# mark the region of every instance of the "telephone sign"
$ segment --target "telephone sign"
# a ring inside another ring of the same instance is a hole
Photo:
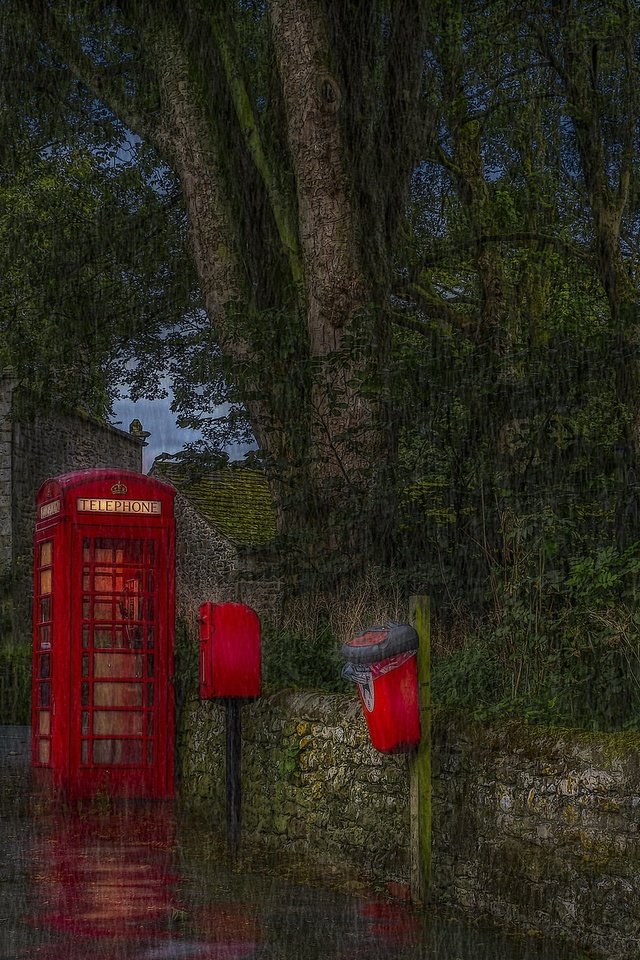
[[[114,797],[170,798],[174,791],[174,708],[172,687],[174,628],[174,487],[155,479],[123,470],[94,470],[67,474],[45,481],[38,494],[34,552],[34,618],[32,724],[32,758],[34,767],[71,798],[89,797],[104,790]]]

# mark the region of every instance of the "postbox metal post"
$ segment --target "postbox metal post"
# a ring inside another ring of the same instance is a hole
[[[228,602],[220,604],[206,602],[199,607],[200,671],[200,698],[205,699],[216,699],[224,701],[225,719],[225,813],[227,846],[234,857],[240,846],[242,798],[241,787],[241,704],[259,696],[261,688],[261,656],[260,623],[257,613],[245,604]]]
[[[239,846],[241,827],[241,705],[239,700],[235,698],[226,698],[225,702],[226,722],[226,827],[227,843],[231,853],[236,856]]]

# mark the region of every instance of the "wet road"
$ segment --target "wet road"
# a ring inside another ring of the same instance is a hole
[[[356,895],[291,883],[274,877],[254,876],[236,871],[220,851],[203,842],[190,823],[178,817],[172,804],[88,805],[81,810],[63,810],[36,797],[30,790],[30,773],[26,760],[26,730],[0,727],[0,957],[12,960],[107,960],[164,960],[170,958],[197,960],[281,960],[392,960],[575,960],[579,953],[550,944],[510,938],[485,927],[423,917],[407,906],[370,895]]]

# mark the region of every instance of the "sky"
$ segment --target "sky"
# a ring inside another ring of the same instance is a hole
[[[150,433],[143,454],[143,469],[145,473],[149,471],[155,458],[162,453],[175,453],[183,449],[186,444],[199,438],[201,433],[193,429],[180,428],[176,425],[175,416],[170,407],[172,396],[161,399],[153,400],[141,399],[135,402],[125,398],[114,402],[111,423],[120,429],[128,431],[131,421],[135,418],[141,421],[144,430]],[[232,445],[226,449],[231,460],[242,460],[246,452],[251,448],[247,446]]]
[[[113,425],[128,432],[131,421],[135,418],[140,420],[145,431],[149,431],[150,435],[147,439],[148,446],[144,448],[143,469],[147,473],[155,458],[162,453],[175,453],[182,449],[188,442],[198,439],[200,434],[194,430],[176,427],[175,416],[170,409],[171,398],[152,400],[141,399],[135,402],[125,398],[114,403],[113,407],[114,413],[111,421]]]

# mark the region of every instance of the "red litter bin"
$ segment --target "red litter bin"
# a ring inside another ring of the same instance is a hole
[[[379,751],[387,753],[407,752],[417,747],[420,741],[420,724],[417,673],[418,634],[409,624],[390,623],[385,627],[371,627],[343,645],[340,652],[347,661],[342,671],[342,676],[357,683],[372,744]]]

